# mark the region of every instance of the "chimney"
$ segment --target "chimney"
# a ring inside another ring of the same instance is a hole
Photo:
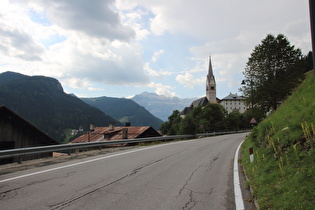
[[[125,125],[126,127],[130,127],[131,126],[131,122],[126,122]]]
[[[110,131],[114,130],[115,124],[116,123],[112,122],[109,124],[109,131]]]
[[[90,125],[90,132],[93,132],[95,129],[95,125],[96,124],[92,123]]]
[[[122,139],[128,139],[128,128],[123,128],[122,130],[123,136],[122,134]]]

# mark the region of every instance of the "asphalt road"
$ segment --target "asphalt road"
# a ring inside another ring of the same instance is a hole
[[[233,134],[186,141],[149,146],[82,159],[8,174],[0,176],[0,209],[164,209],[235,209],[233,181],[233,162],[236,149],[240,143],[245,138],[246,134]]]

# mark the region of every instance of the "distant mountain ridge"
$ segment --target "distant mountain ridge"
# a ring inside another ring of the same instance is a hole
[[[77,129],[81,126],[85,127],[85,131],[88,128],[89,120],[99,126],[107,126],[111,122],[120,123],[110,116],[105,114],[96,108],[85,103],[78,98],[65,93],[59,81],[53,78],[41,76],[27,76],[22,74],[11,72],[0,73],[0,104],[4,105],[25,119],[45,133],[61,143],[65,138],[65,131],[71,129]]]
[[[180,111],[191,104],[191,102],[197,99],[198,98],[184,98],[172,97],[168,97],[161,95],[159,95],[155,93],[143,92],[143,93],[136,95],[133,97],[131,99],[140,105],[144,107],[151,113],[155,116],[163,120],[163,121],[167,121],[169,116],[173,113],[174,110],[178,110]]]
[[[151,126],[155,128],[155,129],[159,129],[160,125],[164,122],[158,118],[153,115],[143,107],[138,104],[132,100],[124,98],[117,98],[109,97],[103,96],[105,97],[89,98],[81,98],[84,102],[93,106],[99,109],[105,113],[107,113],[113,117],[118,121],[122,123],[130,122],[132,126]]]
[[[118,125],[122,125],[125,122],[130,122],[134,125],[149,125],[157,129],[172,114],[173,110],[181,110],[192,102],[195,98],[187,99],[181,99],[177,97],[168,97],[146,92],[136,95],[132,99],[104,97],[95,98],[89,102],[84,99],[81,99],[72,94],[65,93],[62,86],[58,80],[50,77],[40,76],[29,76],[13,72],[0,73],[0,103],[12,110],[51,137],[60,142],[64,141],[66,135],[65,130],[76,129],[83,126],[87,131],[89,120],[97,126],[108,126],[109,122],[114,122]],[[106,101],[107,105],[100,105]]]

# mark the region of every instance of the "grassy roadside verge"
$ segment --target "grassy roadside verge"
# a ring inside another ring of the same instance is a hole
[[[249,180],[247,184],[252,187],[254,195],[259,205],[260,209],[315,209],[315,91],[314,72],[312,71],[307,73],[306,78],[302,84],[293,93],[277,110],[252,130],[250,134],[243,144],[241,150],[242,155],[241,162],[245,169]],[[249,148],[253,147],[254,153],[254,161],[250,163],[249,156]]]

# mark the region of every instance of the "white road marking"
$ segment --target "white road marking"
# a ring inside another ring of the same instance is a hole
[[[88,163],[100,160],[106,159],[123,155],[133,153],[150,149],[152,149],[165,146],[170,144],[161,144],[163,145],[158,145],[144,148],[125,152],[102,157],[89,160],[72,164],[67,165],[49,169],[32,173],[14,177],[2,180],[0,180],[0,183],[2,183],[22,178],[40,174],[48,172],[57,170],[71,167]],[[234,161],[234,186],[235,200],[236,210],[245,210],[241,191],[240,186],[239,178],[238,161],[238,155],[240,147],[243,142],[241,142],[236,151]],[[182,142],[176,142],[174,143],[169,143],[171,144],[184,143]],[[193,141],[189,141],[187,142],[191,142]]]
[[[96,161],[110,158],[122,155],[133,153],[145,150],[156,148],[168,145],[170,144],[161,144],[162,145],[158,145],[144,148],[130,151],[125,152],[102,157],[89,160],[72,164],[67,165],[49,169],[36,172],[28,174],[18,176],[2,180],[0,180],[0,183],[2,183],[18,179],[31,176],[48,172],[57,170],[71,167],[88,163]],[[180,142],[175,142],[177,143],[171,143],[171,144],[175,144]]]
[[[239,174],[238,165],[238,158],[239,150],[241,146],[244,141],[242,141],[238,147],[235,154],[234,163],[234,188],[235,200],[236,210],[243,210],[245,209],[242,194],[240,184]]]

